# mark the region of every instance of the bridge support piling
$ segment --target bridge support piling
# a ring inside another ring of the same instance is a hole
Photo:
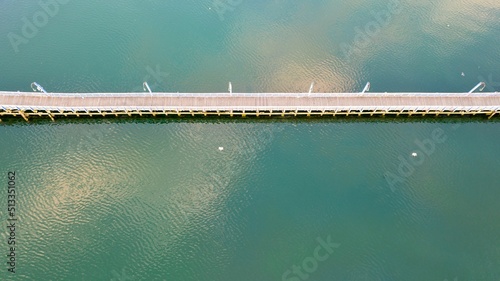
[[[25,111],[20,111],[20,114],[26,122],[29,122],[27,115],[29,115],[24,112]]]
[[[48,116],[49,116],[53,123],[55,120],[51,112],[49,111],[51,110],[48,110],[46,111]]]

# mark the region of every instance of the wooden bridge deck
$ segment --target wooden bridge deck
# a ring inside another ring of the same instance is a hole
[[[393,113],[410,115],[423,113],[428,114],[486,114],[490,116],[500,112],[500,93],[367,93],[363,94],[353,93],[314,93],[310,94],[276,93],[265,94],[217,93],[211,94],[185,93],[93,93],[87,94],[23,92],[0,92],[0,116],[10,115],[27,117],[33,115],[47,115],[51,117],[59,115],[85,115],[100,114],[104,115],[133,114],[196,114],[265,115],[336,114],[389,114]]]

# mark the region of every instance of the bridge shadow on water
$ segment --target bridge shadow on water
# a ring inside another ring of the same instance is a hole
[[[11,125],[22,126],[39,125],[88,124],[127,124],[125,123],[145,124],[195,123],[220,124],[226,123],[230,124],[239,123],[265,124],[274,123],[308,123],[312,124],[339,123],[438,123],[442,124],[471,123],[500,123],[500,115],[494,117],[490,119],[485,116],[480,115],[474,116],[467,115],[463,116],[395,116],[369,116],[351,116],[308,116],[288,116],[284,117],[274,116],[252,116],[244,117],[238,116],[234,117],[226,116],[160,116],[155,117],[149,116],[132,116],[106,117],[102,116],[84,117],[69,116],[62,118],[55,118],[55,121],[43,116],[31,116],[28,123],[19,117],[13,116],[3,116],[0,120],[0,126],[7,126]]]

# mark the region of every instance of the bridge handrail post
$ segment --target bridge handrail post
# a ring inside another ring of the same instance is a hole
[[[314,85],[315,82],[313,81],[310,86],[308,94],[309,97],[310,95],[313,91]]]
[[[371,83],[369,82],[367,82],[366,86],[364,88],[361,93],[361,95],[364,95],[364,93],[369,91],[371,86]]]
[[[144,82],[143,83],[143,90],[145,91],[147,90],[151,95],[152,98],[152,93],[151,89],[146,81]]]
[[[478,90],[480,91],[483,91],[486,86],[486,83],[484,82],[479,82],[476,86],[467,93],[468,95],[472,93],[480,87],[482,87]]]
[[[35,92],[37,91],[47,94],[47,96],[49,96],[45,89],[39,84],[36,82],[32,82],[31,85],[32,90]]]

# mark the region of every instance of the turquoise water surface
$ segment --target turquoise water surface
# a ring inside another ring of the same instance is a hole
[[[0,119],[0,172],[4,174],[0,196],[0,253],[2,260],[0,280],[434,280],[500,280],[500,145],[500,123],[479,118],[419,119],[365,119],[169,118],[39,120]],[[231,80],[234,92],[305,92],[314,80],[316,92],[357,92],[369,81],[376,92],[466,92],[480,81],[488,82],[485,91],[499,91],[500,2],[494,0],[420,1],[256,0],[121,1],[117,2],[62,0],[28,1],[0,0],[0,90],[30,91],[30,83],[36,81],[50,92],[141,92],[144,80],[156,91],[177,92],[224,92]],[[16,172],[16,273],[9,272],[8,176],[8,172]]]

